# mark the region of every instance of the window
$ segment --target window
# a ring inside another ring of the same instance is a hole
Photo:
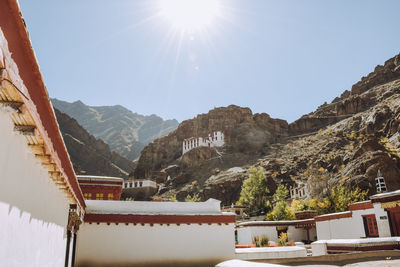
[[[371,215],[363,215],[364,229],[365,229],[366,237],[379,237],[377,222],[374,214],[369,214]]]
[[[135,182],[134,186],[137,187],[137,182]]]
[[[113,200],[114,198],[114,197],[113,193],[108,193],[108,200]]]
[[[84,197],[85,199],[89,199],[89,201],[92,197],[92,194],[90,193],[84,193]]]
[[[104,197],[103,193],[96,193],[96,200],[103,200],[103,195]]]
[[[139,186],[142,187],[143,183],[144,182],[139,182]]]

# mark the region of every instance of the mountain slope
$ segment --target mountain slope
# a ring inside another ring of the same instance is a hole
[[[105,176],[127,177],[129,173],[131,173],[135,166],[134,162],[121,156],[115,152],[111,152],[108,145],[102,139],[97,139],[86,131],[83,127],[78,124],[76,120],[63,113],[56,109],[55,110],[56,117],[65,143],[72,162],[76,173],[79,174],[85,174]]]
[[[221,112],[214,116],[215,111],[181,123],[176,131],[165,137],[156,140],[143,149],[142,154],[135,172],[137,176],[148,176],[157,175],[158,170],[165,172],[172,178],[161,186],[160,195],[167,197],[175,194],[179,200],[190,194],[197,193],[204,199],[211,197],[219,199],[226,205],[238,201],[242,181],[248,176],[248,169],[251,165],[264,167],[267,177],[267,183],[272,196],[278,184],[283,183],[289,187],[300,181],[310,185],[312,196],[323,196],[327,190],[340,184],[350,187],[357,186],[369,190],[370,194],[375,193],[375,178],[379,169],[385,178],[389,190],[400,189],[400,54],[385,62],[384,66],[377,66],[374,71],[353,86],[351,91],[346,91],[331,103],[322,105],[315,111],[284,127],[278,120],[265,119],[263,124],[269,127],[260,127],[256,120],[257,114],[253,116],[247,115],[230,129],[235,129],[235,138],[228,142],[220,154],[205,153],[204,149],[194,149],[181,157],[181,142],[184,138],[201,135],[212,130],[224,130],[219,123],[227,119],[230,122],[233,112],[227,108],[228,112]],[[217,127],[211,127],[205,122],[216,122]]]
[[[94,107],[88,106],[80,101],[71,103],[55,99],[51,99],[53,106],[62,112],[77,120],[80,125],[97,138],[104,140],[110,147],[112,151],[115,151],[121,155],[131,160],[136,159],[139,155],[144,146],[154,139],[158,137],[166,135],[177,127],[178,123],[176,120],[164,120],[156,115],[144,116],[133,112],[119,105],[113,106],[104,106]]]

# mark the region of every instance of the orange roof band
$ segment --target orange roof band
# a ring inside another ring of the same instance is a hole
[[[0,26],[8,43],[9,50],[12,54],[12,58],[18,67],[19,75],[27,89],[27,95],[22,97],[25,104],[35,123],[40,134],[43,138],[44,142],[47,147],[52,158],[60,171],[66,179],[68,185],[77,201],[82,208],[86,207],[82,193],[77,181],[70,159],[63,141],[47,91],[32,47],[26,27],[16,0],[0,0],[0,10],[2,10],[0,18]]]

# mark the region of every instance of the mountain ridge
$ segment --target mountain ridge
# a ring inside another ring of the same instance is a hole
[[[140,152],[144,146],[157,137],[165,135],[176,128],[179,123],[175,120],[165,120],[154,114],[147,116],[132,112],[121,105],[107,106],[88,106],[79,100],[71,103],[53,98],[51,100],[54,107],[58,109],[62,112],[76,119],[80,125],[97,138],[100,138],[108,144],[112,150],[131,160],[136,159],[140,154]]]

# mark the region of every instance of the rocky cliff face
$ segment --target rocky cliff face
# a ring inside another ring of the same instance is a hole
[[[166,137],[155,140],[143,149],[135,174],[150,177],[157,173],[163,173],[171,179],[161,185],[159,195],[167,197],[173,195],[182,200],[187,195],[198,194],[204,199],[211,197],[222,200],[224,204],[231,204],[238,200],[242,183],[248,176],[248,169],[251,165],[264,167],[268,179],[268,183],[272,196],[278,184],[283,183],[289,186],[301,181],[310,186],[312,196],[322,196],[328,188],[342,184],[349,187],[356,186],[369,190],[370,194],[376,193],[375,178],[379,169],[385,178],[389,190],[400,189],[400,54],[374,69],[375,70],[329,104],[325,103],[313,112],[288,125],[285,121],[270,118],[267,114],[252,114],[251,110],[234,106],[215,109],[192,120],[185,121],[173,132]],[[183,138],[202,136],[217,130],[225,131],[227,144],[223,149],[200,148],[192,150],[181,157]]]
[[[346,90],[341,96],[336,98],[329,104],[325,103],[319,107],[316,111],[303,116],[299,119],[289,125],[289,133],[292,135],[298,135],[313,132],[328,125],[331,125],[339,121],[364,111],[378,104],[380,101],[389,96],[383,94],[393,94],[390,90],[386,92],[381,90],[369,90],[376,86],[390,82],[400,78],[400,54],[388,60],[387,60],[383,66],[380,65],[375,68],[375,70],[355,84],[352,87],[351,91]]]
[[[76,173],[79,174],[98,175],[103,176],[127,177],[133,170],[135,166],[134,162],[123,157],[115,152],[111,152],[109,147],[102,139],[97,139],[86,131],[83,127],[78,124],[76,120],[63,113],[56,109],[55,110],[56,115],[60,128],[61,132]]]
[[[181,158],[182,154],[182,144],[183,140],[191,137],[202,137],[207,135],[216,131],[223,131],[225,136],[225,150],[218,153],[228,153],[259,154],[266,150],[269,144],[273,143],[278,137],[287,135],[288,126],[286,121],[277,119],[271,119],[268,114],[252,114],[250,109],[232,105],[225,108],[216,108],[210,111],[206,114],[202,114],[193,119],[182,122],[175,131],[164,137],[155,140],[143,149],[136,169],[134,173],[136,177],[147,177],[151,176],[152,172],[165,168]],[[205,157],[198,157],[198,161],[204,162]],[[181,161],[185,163],[186,154]],[[211,152],[209,152],[208,160],[211,158]]]
[[[146,145],[152,140],[158,137],[163,136],[176,129],[178,122],[175,120],[164,120],[156,115],[144,116],[133,112],[121,106],[104,106],[94,107],[88,106],[80,101],[70,103],[55,99],[51,100],[55,108],[75,119],[92,135],[105,141],[110,146],[111,150],[131,160],[137,159],[142,149]]]

